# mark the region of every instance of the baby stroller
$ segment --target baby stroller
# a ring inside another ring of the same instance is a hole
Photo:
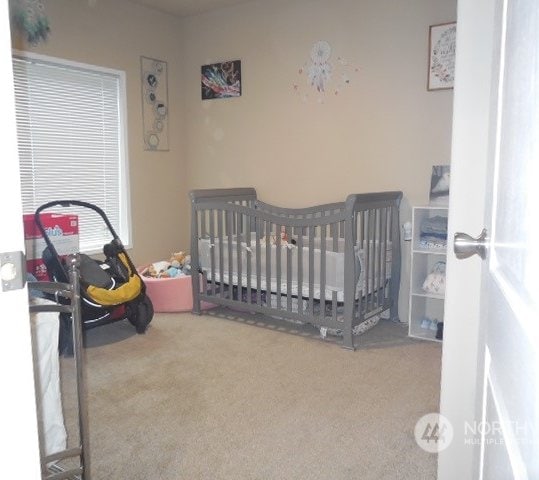
[[[135,328],[137,333],[141,334],[145,332],[153,317],[153,304],[146,294],[145,285],[125,250],[121,241],[103,210],[96,206],[86,202],[72,200],[51,201],[39,207],[34,214],[35,222],[42,235],[46,245],[42,257],[51,281],[69,283],[68,271],[64,261],[57,251],[41,221],[40,215],[44,210],[57,206],[64,208],[75,206],[91,209],[101,217],[110,231],[112,240],[103,246],[104,261],[96,260],[87,255],[79,253],[80,260],[81,308],[83,329],[88,329],[120,320],[127,319]],[[59,346],[60,354],[72,354],[71,333],[71,320],[60,314],[60,331]]]

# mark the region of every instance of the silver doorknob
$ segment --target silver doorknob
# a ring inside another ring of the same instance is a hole
[[[476,254],[480,256],[483,260],[486,258],[487,250],[487,232],[484,228],[478,238],[474,238],[465,233],[459,232],[455,233],[454,240],[454,253],[458,259],[464,259]]]

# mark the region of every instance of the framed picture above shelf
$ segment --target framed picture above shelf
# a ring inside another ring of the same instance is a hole
[[[454,85],[455,65],[456,39],[456,22],[451,22],[442,24],[432,25],[429,28],[429,48],[428,77],[427,90],[431,91],[435,90],[452,89]]]

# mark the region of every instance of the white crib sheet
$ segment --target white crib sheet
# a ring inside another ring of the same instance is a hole
[[[236,241],[232,241],[232,272],[229,276],[229,250],[228,239],[224,237],[221,249],[217,237],[212,244],[209,238],[201,238],[198,243],[200,266],[208,279],[216,282],[228,284],[232,276],[232,284],[237,285],[239,280],[238,269],[238,246]],[[365,265],[366,249],[355,246],[356,271],[362,272],[356,282],[356,299],[368,292],[381,288],[391,276],[391,243],[385,243],[385,273],[379,267],[380,261],[379,242],[371,242],[369,250],[369,286],[366,285]],[[335,291],[339,302],[344,302],[344,272],[345,264],[344,241],[339,239],[337,252],[325,250],[325,284],[324,295],[327,300],[331,300]],[[298,250],[296,245],[281,245],[280,250],[281,273],[280,278],[281,293],[286,294],[288,286],[287,270],[288,258],[290,258],[290,284],[291,294],[299,297]],[[277,291],[277,246],[260,242],[260,258],[261,290]],[[247,268],[250,263],[251,279],[251,288],[257,289],[256,269],[257,265],[256,244],[253,236],[250,244],[240,242],[241,278],[242,286],[247,286]],[[320,239],[315,237],[313,252],[313,298],[321,299],[321,258]],[[301,296],[309,298],[309,264],[310,250],[308,246],[308,240],[304,238],[302,249],[302,273]],[[269,289],[267,285],[266,248],[271,248],[270,270],[271,274]],[[222,254],[223,278],[219,269],[221,250]],[[214,268],[212,273],[212,250],[214,258]],[[331,240],[328,245],[333,245]]]

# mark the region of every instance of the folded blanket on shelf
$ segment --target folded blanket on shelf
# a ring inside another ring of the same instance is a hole
[[[446,248],[447,244],[447,238],[442,238],[430,235],[420,236],[419,247],[425,249],[441,249]]]
[[[434,236],[447,237],[447,217],[439,216],[440,215],[428,218],[427,218],[421,223],[420,232],[421,235],[429,235]]]

